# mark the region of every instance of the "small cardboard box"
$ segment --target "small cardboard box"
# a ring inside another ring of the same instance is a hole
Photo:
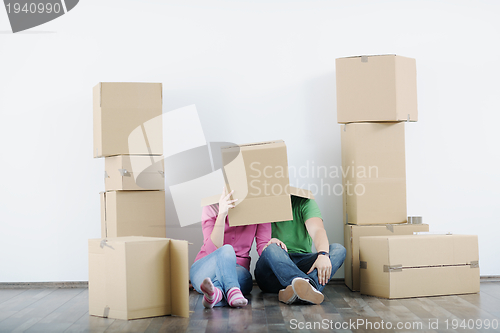
[[[160,237],[166,237],[165,198],[165,191],[111,191],[109,192],[101,192],[101,238],[114,237],[137,236]]]
[[[396,223],[405,223],[407,219],[406,192],[405,145],[405,123],[352,123],[341,126],[341,144],[343,187],[344,223],[362,225]]]
[[[361,281],[360,288],[361,294],[376,296],[386,298],[400,298],[457,294],[474,293],[479,292],[480,284],[478,248],[478,240],[476,235],[406,235],[402,236],[384,236],[360,237],[360,275]]]
[[[361,56],[336,59],[337,114],[338,123],[381,121],[417,121],[416,63],[415,59],[394,55],[380,55],[376,56]]]
[[[344,226],[344,245],[346,249],[346,257],[344,263],[345,279],[345,284],[353,291],[360,291],[359,260],[359,238],[365,236],[378,236],[401,235],[411,235],[416,232],[429,232],[429,225],[425,224],[398,224],[376,225],[365,225],[361,226],[348,224]]]
[[[132,190],[165,190],[164,179],[164,167],[163,156],[143,155],[120,155],[105,158],[105,191]]]
[[[189,318],[189,284],[188,261],[188,245],[187,241],[164,238],[136,237],[120,237],[104,239],[92,239],[88,240],[89,252],[89,314],[95,316],[127,320],[141,318],[169,315],[176,315]]]
[[[233,226],[285,221],[292,219],[291,195],[314,199],[313,194],[309,191],[292,187],[289,183],[286,145],[283,140],[272,141],[225,147],[221,148],[224,174],[228,193],[234,189],[233,198],[238,199],[234,208],[229,210],[229,224]],[[220,194],[202,200],[202,206],[218,203]]]
[[[93,122],[94,144],[94,157],[101,157],[117,155],[163,155],[162,118],[162,83],[100,83],[93,88]]]

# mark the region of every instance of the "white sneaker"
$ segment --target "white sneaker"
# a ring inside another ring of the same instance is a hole
[[[307,280],[303,278],[298,277],[293,279],[291,285],[295,295],[300,300],[314,304],[321,304],[324,299],[324,295],[311,285]]]
[[[297,296],[294,291],[292,285],[288,285],[286,288],[279,291],[279,301],[284,303],[287,304],[292,304],[297,298]]]

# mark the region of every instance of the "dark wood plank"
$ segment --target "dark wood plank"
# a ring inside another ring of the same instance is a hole
[[[88,311],[72,325],[67,329],[66,328],[65,332],[70,333],[85,333],[89,332],[96,333],[102,333],[116,320],[109,318],[104,318],[92,316],[89,315]]]
[[[205,309],[202,304],[202,295],[192,290],[189,296],[190,318],[167,316],[126,321],[88,316],[88,289],[58,289],[0,290],[0,332],[132,332],[145,333],[168,332],[259,332],[323,332],[325,320],[334,327],[335,323],[363,320],[369,324],[358,328],[357,332],[374,332],[369,327],[375,327],[376,323],[419,322],[423,323],[423,329],[413,330],[417,332],[460,332],[445,326],[445,321],[469,319],[500,320],[500,282],[481,283],[481,293],[473,294],[391,300],[363,295],[358,292],[352,292],[343,285],[328,285],[324,290],[325,299],[322,305],[309,305],[299,304],[287,305],[279,302],[277,294],[261,293],[257,285],[248,297],[249,304],[242,308],[218,307],[211,309]],[[307,326],[303,329],[292,329],[292,321],[296,323],[301,322]],[[438,319],[440,325],[435,331],[427,326]],[[493,332],[494,330],[469,329],[468,332]],[[376,330],[383,332],[392,332],[396,329]],[[352,332],[347,329],[338,332]]]
[[[26,292],[26,289],[0,289],[0,305],[4,302],[22,293]]]
[[[55,291],[57,289],[37,289],[35,290],[27,290],[3,302],[0,306],[0,327],[4,327],[6,323],[2,324],[6,319],[24,309],[30,305],[38,301],[44,297]]]
[[[67,329],[80,319],[82,315],[86,314],[88,311],[88,289],[79,288],[74,291],[80,290],[80,293],[59,307],[36,323],[24,332],[43,332],[54,331],[62,332]]]
[[[12,331],[26,331],[61,306],[66,303],[77,295],[83,291],[76,289],[56,289],[36,301],[31,303],[26,307],[0,322],[2,328],[7,327]],[[51,325],[42,325],[45,327],[45,331],[57,332],[61,332],[68,328],[72,324],[64,323],[54,323]],[[37,330],[40,328],[34,328]]]
[[[477,294],[473,294],[459,295],[460,298],[476,306],[489,313],[500,320],[500,299],[494,297],[484,292],[482,292]]]

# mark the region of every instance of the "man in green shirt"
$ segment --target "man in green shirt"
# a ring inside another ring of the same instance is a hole
[[[292,196],[293,220],[272,223],[272,238],[265,248],[256,264],[254,275],[257,283],[263,292],[279,293],[279,300],[287,304],[300,300],[308,303],[319,304],[323,301],[324,296],[321,292],[325,286],[345,260],[346,249],[340,244],[329,244],[319,207],[314,199],[310,199]],[[313,253],[311,248],[313,242],[317,252]]]

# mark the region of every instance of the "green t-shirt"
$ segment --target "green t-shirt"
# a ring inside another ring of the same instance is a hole
[[[322,218],[319,208],[315,200],[295,196],[291,196],[292,209],[293,213],[293,220],[289,221],[277,222],[272,222],[272,237],[280,239],[287,247],[289,253],[311,253],[312,240],[305,226],[305,221],[313,217],[317,217]]]

